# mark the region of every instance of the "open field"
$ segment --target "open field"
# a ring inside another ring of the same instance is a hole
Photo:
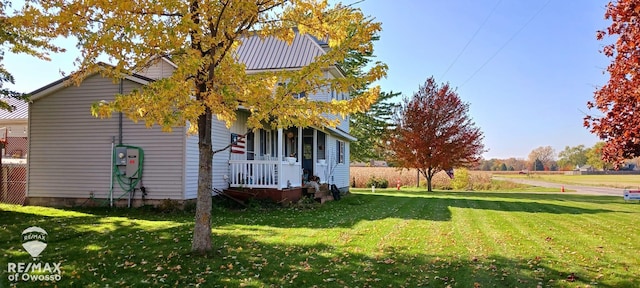
[[[561,175],[557,174],[549,175],[543,175],[535,174],[529,175],[507,174],[500,174],[500,177],[505,177],[529,179],[566,184],[607,187],[640,189],[640,175]]]
[[[78,210],[19,206],[0,204],[0,241],[2,245],[0,266],[7,267],[8,262],[32,262],[31,258],[21,246],[21,232],[29,226],[40,226],[48,232],[48,245],[38,261],[61,263],[62,279],[56,283],[59,287],[401,287],[608,287],[640,287],[640,257],[636,256],[640,248],[640,205],[624,203],[620,197],[521,193],[439,192],[379,190],[373,194],[364,189],[354,189],[354,194],[312,209],[306,208],[253,209],[234,211],[214,207],[213,226],[214,252],[205,258],[189,254],[194,214],[186,212],[161,213],[147,209],[135,210],[82,209]],[[8,287],[8,274],[4,267],[0,280],[0,287]],[[38,282],[19,282],[18,288],[40,286]]]
[[[421,176],[418,178],[417,171],[413,169],[408,170],[404,169],[402,170],[391,167],[351,167],[350,170],[352,187],[365,188],[368,180],[374,177],[388,180],[389,187],[396,187],[398,180],[402,187],[415,187],[419,185],[421,187],[426,187],[426,179]],[[535,187],[506,181],[499,181],[492,179],[493,173],[488,171],[469,171],[469,186],[464,190],[471,191],[507,191],[514,192],[518,191],[523,192],[529,191],[546,192],[559,192],[556,188]],[[440,172],[434,176],[432,185],[435,190],[452,190],[451,179],[447,176],[445,172]],[[568,189],[567,192],[572,192]]]

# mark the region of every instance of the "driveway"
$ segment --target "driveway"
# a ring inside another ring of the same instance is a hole
[[[570,192],[573,193],[590,195],[613,196],[623,196],[623,189],[619,188],[600,187],[592,186],[585,186],[570,184],[564,184],[547,182],[538,180],[534,180],[517,178],[497,177],[493,177],[493,179],[504,181],[508,181],[518,183],[536,186],[554,188],[558,188],[558,192],[560,192],[563,185],[566,190],[573,190],[577,192]]]

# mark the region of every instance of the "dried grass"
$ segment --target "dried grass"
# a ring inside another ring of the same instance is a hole
[[[359,188],[364,188],[367,181],[373,177],[386,179],[389,183],[389,187],[396,187],[398,180],[401,186],[405,186],[416,187],[418,175],[416,169],[401,169],[390,167],[350,167],[351,181],[351,186]],[[491,181],[492,173],[487,171],[469,171],[470,178],[468,190],[495,190],[495,181]],[[432,185],[433,189],[442,190],[451,190],[451,180],[443,170],[435,175],[432,181]],[[420,187],[426,187],[426,177],[420,176],[419,181]]]

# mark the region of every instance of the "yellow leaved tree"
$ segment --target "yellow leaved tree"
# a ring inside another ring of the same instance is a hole
[[[49,52],[61,52],[65,50],[50,43],[52,38],[45,35],[40,35],[32,31],[27,27],[14,22],[12,4],[9,0],[0,0],[0,97],[11,97],[24,99],[22,93],[4,87],[5,83],[15,84],[15,80],[12,74],[6,68],[2,62],[4,60],[5,52],[18,53],[22,53],[36,57],[45,60],[49,60]],[[0,109],[11,111],[15,108],[10,105],[5,101],[0,101]]]
[[[338,92],[349,92],[352,87],[361,87],[385,76],[387,66],[382,63],[375,63],[358,75],[333,78],[324,77],[325,71],[344,60],[353,51],[368,53],[373,50],[372,39],[382,26],[357,8],[340,4],[331,5],[322,0],[189,0],[124,0],[118,1],[96,0],[28,0],[21,12],[22,25],[31,25],[36,32],[77,38],[81,55],[76,64],[80,70],[70,78],[77,84],[86,76],[99,71],[104,75],[115,78],[141,70],[159,56],[168,57],[178,66],[170,77],[155,81],[141,89],[126,95],[118,95],[114,101],[107,103],[96,103],[91,109],[96,117],[110,117],[113,112],[120,111],[133,121],[144,121],[147,126],[159,125],[168,131],[173,127],[193,124],[190,131],[199,133],[199,170],[196,214],[192,248],[194,252],[205,253],[211,250],[211,214],[212,160],[213,156],[211,126],[214,116],[231,126],[240,107],[251,112],[247,123],[250,128],[286,128],[292,126],[318,126],[339,124],[337,119],[326,118],[327,114],[346,116],[351,113],[365,110],[375,101],[379,89],[375,87],[350,100],[325,102],[315,101],[306,98],[298,99],[292,95],[302,90],[312,94],[328,87]],[[243,63],[238,60],[236,50],[249,36],[273,37],[289,43],[293,40],[296,32],[327,40],[329,48],[309,65],[297,70],[281,70],[247,74]],[[99,66],[99,58],[107,56],[113,67]],[[288,85],[277,85],[286,80]]]

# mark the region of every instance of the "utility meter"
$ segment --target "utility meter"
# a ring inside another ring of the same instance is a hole
[[[120,146],[115,148],[114,163],[118,168],[120,175],[129,178],[138,178],[142,175],[137,175],[140,167],[140,149],[128,147]]]
[[[127,147],[116,147],[115,154],[115,165],[122,166],[126,165],[127,163],[126,159],[127,153]]]

